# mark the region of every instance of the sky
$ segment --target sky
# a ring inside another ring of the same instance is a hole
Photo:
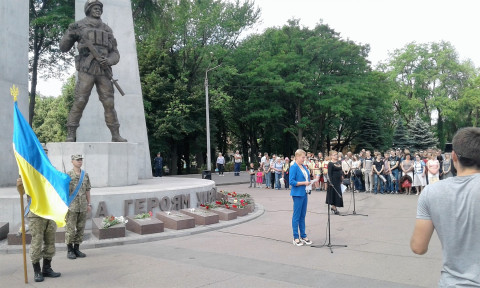
[[[254,4],[261,9],[261,22],[252,31],[261,34],[266,28],[275,26],[280,27],[286,24],[289,19],[295,18],[300,20],[300,25],[312,28],[321,21],[340,33],[342,38],[351,40],[359,44],[369,44],[371,49],[368,57],[374,67],[380,61],[385,61],[395,49],[400,49],[410,42],[425,43],[444,41],[450,42],[455,48],[461,60],[471,59],[476,66],[480,67],[480,33],[478,33],[480,26],[480,0],[379,0],[256,0]],[[39,79],[37,91],[43,95],[56,96],[61,95],[61,87],[67,76],[64,80],[47,80]]]

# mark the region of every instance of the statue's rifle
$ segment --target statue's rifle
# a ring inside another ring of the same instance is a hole
[[[106,67],[108,68],[103,68],[106,75],[113,84],[115,86],[122,96],[126,95],[118,83],[117,80],[113,79],[113,74],[111,70],[111,67]],[[95,47],[94,47],[90,41],[84,41],[86,46],[90,51],[95,59],[96,59],[100,64],[103,59],[103,58],[98,52]]]

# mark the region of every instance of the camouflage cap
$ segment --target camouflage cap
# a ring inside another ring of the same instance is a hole
[[[71,158],[72,160],[76,160],[83,159],[83,155],[79,154],[74,154],[76,155],[72,155]]]

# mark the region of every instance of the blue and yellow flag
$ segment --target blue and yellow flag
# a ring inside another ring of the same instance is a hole
[[[16,99],[18,92],[12,91],[14,98],[14,114],[13,149],[26,194],[31,197],[30,211],[43,218],[54,220],[60,228],[65,226],[65,216],[68,210],[69,186],[71,179],[68,175],[57,170],[50,162],[42,146],[31,128],[19,110]],[[14,85],[13,90],[16,89]]]

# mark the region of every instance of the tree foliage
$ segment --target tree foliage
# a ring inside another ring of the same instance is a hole
[[[231,2],[207,0],[203,1],[191,1],[184,0],[159,2],[161,14],[156,15],[155,28],[147,31],[140,29],[144,33],[138,43],[139,62],[146,114],[147,126],[152,151],[163,151],[174,175],[182,169],[182,160],[190,167],[190,155],[197,155],[196,160],[199,165],[204,164],[205,138],[205,106],[204,83],[206,70],[224,62],[225,58],[238,43],[240,34],[258,20],[259,11],[249,1],[231,3]],[[209,77],[213,77],[211,92],[211,125],[214,143],[225,152],[228,140],[225,116],[229,117],[229,96],[220,89],[235,69],[223,64],[219,69],[210,72]]]
[[[32,125],[34,116],[36,99],[36,89],[39,73],[44,78],[59,77],[64,75],[64,73],[70,65],[73,54],[73,51],[69,53],[62,53],[59,49],[58,45],[61,38],[68,25],[74,21],[74,0],[30,0],[29,27],[29,49],[30,53],[29,66],[31,81],[29,111],[29,124]]]
[[[414,150],[414,151],[423,150],[430,148],[438,148],[438,141],[435,136],[431,129],[430,125],[423,120],[419,117],[415,117],[410,123],[408,127],[408,133],[410,140],[410,148]]]
[[[456,102],[462,99],[469,80],[475,75],[475,69],[470,61],[460,62],[455,48],[448,42],[441,41],[437,42],[418,44],[413,42],[408,44],[404,47],[396,50],[391,54],[386,64],[381,65],[381,69],[387,73],[394,84],[393,97],[397,115],[408,123],[418,116],[422,118],[426,123],[436,123],[435,131],[438,136],[441,147],[459,127],[457,123],[465,123],[457,117],[463,118],[463,111],[458,110],[459,106]],[[437,115],[437,119],[432,119],[432,115]],[[469,114],[472,108],[468,108]]]
[[[412,144],[409,135],[409,131],[404,122],[402,118],[399,118],[394,130],[393,139],[393,146],[396,148],[401,148],[402,150],[406,148],[410,148]]]
[[[64,85],[62,89],[62,94],[58,97],[53,97],[37,96],[37,104],[35,107],[35,114],[37,115],[34,119],[32,127],[41,142],[47,143],[48,142],[61,142],[65,141],[66,135],[66,126],[68,114],[73,104],[75,85],[75,77],[71,76]]]

